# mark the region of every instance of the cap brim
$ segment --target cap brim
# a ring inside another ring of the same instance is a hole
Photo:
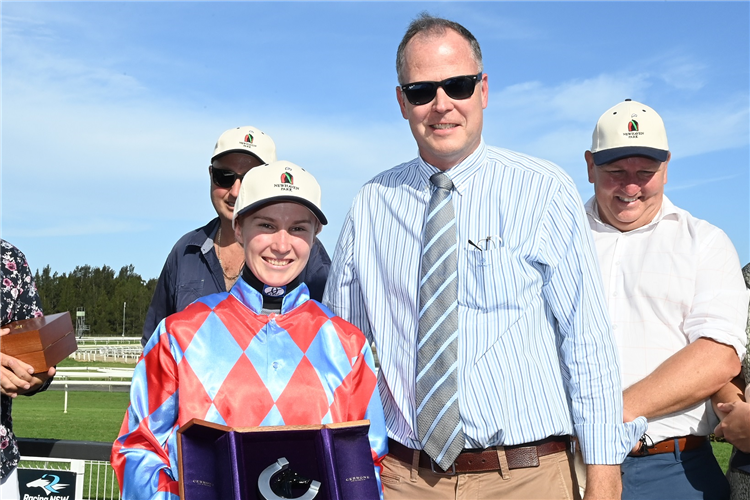
[[[625,158],[635,156],[647,157],[662,162],[666,161],[669,155],[669,151],[652,148],[636,146],[630,146],[626,147],[614,148],[593,153],[593,157],[595,165],[602,165],[616,161]]]
[[[249,155],[254,157],[264,164],[267,164],[264,160],[255,154],[251,152],[246,149],[239,148],[237,149],[233,149],[224,151],[213,156],[212,155],[211,162],[212,162],[216,159],[231,153],[241,153]]]
[[[312,212],[322,225],[327,225],[327,219],[320,209],[312,203],[305,199],[293,196],[277,196],[271,198],[263,199],[245,207],[233,217],[235,221],[242,215],[272,203],[283,202],[291,202],[303,205]]]

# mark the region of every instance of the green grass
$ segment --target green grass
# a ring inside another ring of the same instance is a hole
[[[67,358],[55,366],[60,367],[97,367],[120,368],[134,368],[135,363],[108,362],[94,361],[77,361],[72,358]]]
[[[68,404],[67,413],[63,413],[65,391],[47,391],[30,397],[19,396],[14,400],[12,413],[14,430],[17,437],[112,442],[117,438],[129,401],[129,393],[89,392],[68,391]]]
[[[732,450],[732,445],[726,442],[720,442],[712,441],[711,443],[713,450],[715,456],[724,473],[726,473],[728,468],[729,461]]]

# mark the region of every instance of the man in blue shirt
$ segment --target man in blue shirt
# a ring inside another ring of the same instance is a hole
[[[275,142],[266,134],[252,126],[244,126],[225,131],[216,143],[209,168],[211,183],[211,200],[218,216],[204,226],[188,233],[178,240],[168,256],[158,281],[145,321],[141,342],[144,346],[162,319],[183,309],[198,298],[209,294],[229,291],[237,280],[244,265],[244,252],[235,239],[232,227],[232,216],[242,179],[247,172],[254,167],[277,160]],[[300,276],[308,286],[311,298],[321,301],[331,260],[321,242],[315,238],[308,263]]]
[[[483,72],[481,50],[473,35],[457,23],[424,14],[410,25],[397,51],[397,99],[418,146],[419,157],[376,176],[364,186],[353,202],[337,245],[324,301],[336,314],[358,326],[376,345],[380,360],[379,382],[389,437],[389,454],[383,462],[382,481],[386,499],[441,498],[577,498],[578,492],[572,472],[569,436],[577,435],[588,472],[587,498],[619,498],[621,487],[619,465],[645,428],[643,417],[624,425],[619,368],[593,245],[582,204],[574,183],[560,168],[549,162],[484,144],[482,137],[483,111],[488,101],[488,77]]]

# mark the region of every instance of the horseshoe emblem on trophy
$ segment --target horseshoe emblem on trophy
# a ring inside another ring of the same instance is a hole
[[[261,496],[266,500],[284,500],[293,498],[296,500],[311,500],[315,498],[320,488],[321,483],[317,481],[304,478],[289,468],[289,463],[284,456],[263,470],[258,479],[258,486]],[[272,481],[277,488],[282,490],[282,495],[291,495],[291,490],[293,486],[302,486],[309,485],[307,491],[302,495],[297,497],[285,496],[280,496],[272,487]]]

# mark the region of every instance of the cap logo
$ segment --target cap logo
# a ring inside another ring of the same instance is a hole
[[[254,139],[252,135],[248,133],[244,138],[244,142],[251,144],[252,144]]]
[[[291,171],[293,170],[289,167],[284,167],[285,172],[280,176],[280,182],[273,185],[274,188],[282,191],[294,193],[300,191],[300,187],[294,185],[294,180]]]
[[[637,113],[632,113],[631,118],[627,126],[627,132],[623,132],[623,136],[627,137],[629,139],[637,139],[645,134],[644,132],[640,131],[638,122],[635,118],[638,116]]]

